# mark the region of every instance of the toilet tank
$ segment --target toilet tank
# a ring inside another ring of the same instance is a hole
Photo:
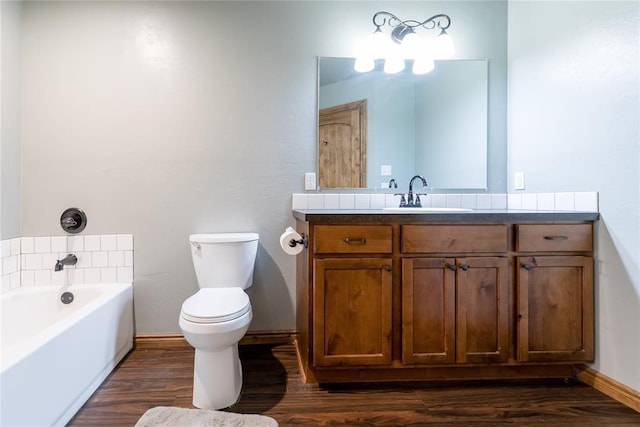
[[[208,234],[193,234],[189,238],[193,262],[199,288],[226,287],[240,287],[244,290],[253,284],[253,274],[259,236],[257,233],[212,233]]]

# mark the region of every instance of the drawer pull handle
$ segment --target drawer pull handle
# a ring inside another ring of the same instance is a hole
[[[530,270],[535,266],[532,264],[522,264],[522,268],[524,268],[526,270]]]
[[[568,240],[568,237],[566,236],[544,236],[544,239],[547,240],[555,240],[557,241]]]
[[[363,237],[344,237],[344,242],[349,244],[350,243],[364,244],[366,243],[366,239]]]

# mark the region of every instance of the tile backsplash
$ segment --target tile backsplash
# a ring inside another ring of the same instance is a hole
[[[429,194],[421,197],[422,205],[428,207],[466,208],[471,209],[493,210],[500,209],[554,211],[577,211],[598,212],[598,192],[562,192],[560,193],[521,193],[499,194]],[[392,194],[376,193],[372,194],[360,193],[356,194],[336,193],[304,193],[292,195],[292,209],[346,209],[353,210],[380,209],[399,206],[400,196]]]
[[[134,250],[133,234],[112,234],[110,235],[85,235],[63,236],[27,237],[1,240],[1,268],[0,273],[2,293],[21,286],[38,286],[91,283],[133,282]],[[65,266],[64,270],[56,272],[54,268],[56,261],[71,253],[75,254],[78,259],[76,266]]]

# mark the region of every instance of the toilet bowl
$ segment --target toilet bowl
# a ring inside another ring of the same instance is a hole
[[[238,342],[248,330],[253,315],[249,297],[243,290],[252,285],[253,274],[258,238],[257,233],[217,233],[192,235],[190,238],[193,260],[200,290],[183,302],[179,318],[179,325],[187,342],[195,348],[193,398],[193,406],[204,409],[221,409],[233,405],[239,398],[242,386],[242,368],[238,353]]]

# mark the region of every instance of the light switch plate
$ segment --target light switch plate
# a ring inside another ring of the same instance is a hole
[[[525,188],[525,179],[524,172],[516,172],[514,175],[514,190],[524,190]]]
[[[316,190],[316,174],[314,173],[305,173],[304,180],[304,186],[305,190]]]
[[[392,166],[390,165],[381,165],[381,176],[391,176],[392,174]]]

